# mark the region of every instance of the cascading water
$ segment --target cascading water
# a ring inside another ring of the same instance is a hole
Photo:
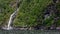
[[[17,10],[12,13],[8,22],[8,23],[7,27],[3,27],[3,29],[8,30],[10,30],[14,28],[12,27],[11,26],[12,20],[16,15],[17,11],[18,13],[19,8],[17,8]]]
[[[15,5],[16,3],[16,9],[10,16],[8,23],[8,25],[4,27],[1,28],[5,30],[10,30],[14,28],[12,26],[11,28],[11,24],[13,21],[14,17],[16,17],[17,13],[19,10],[19,5],[21,1],[22,0],[16,0]]]
[[[19,9],[18,9],[12,14],[11,14],[8,24],[7,30],[12,29],[11,25],[13,17],[15,16],[13,15],[17,15],[16,14]]]

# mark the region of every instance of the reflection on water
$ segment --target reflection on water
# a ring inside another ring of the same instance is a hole
[[[34,30],[29,30],[31,31],[27,30],[8,30],[10,31],[4,30],[0,30],[0,34],[60,34],[60,32],[56,31],[46,31]]]

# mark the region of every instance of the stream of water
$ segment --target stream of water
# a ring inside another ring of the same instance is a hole
[[[19,10],[19,8],[17,8],[17,10],[13,12],[10,16],[7,27],[3,27],[3,29],[8,30],[10,30],[14,28],[12,27],[11,26],[12,21],[13,23],[13,19],[16,15]]]
[[[12,20],[16,14],[19,9],[18,9],[12,13],[9,20],[7,30],[13,29],[12,28],[11,26]]]

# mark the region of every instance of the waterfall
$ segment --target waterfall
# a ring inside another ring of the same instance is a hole
[[[10,16],[7,27],[3,27],[3,29],[8,30],[10,30],[14,28],[12,27],[11,26],[12,20],[16,15],[19,10],[19,8],[17,8],[17,10],[13,12]]]
[[[11,28],[11,23],[12,23],[14,18],[16,17],[18,10],[19,12],[19,8],[20,2],[23,2],[21,0],[16,0],[15,4],[13,4],[17,7],[14,9],[16,9],[10,16],[7,26],[1,28],[5,30],[10,30],[14,28],[12,26]],[[13,6],[13,5],[10,4],[10,6]],[[13,8],[14,7],[12,7],[12,8]]]
[[[16,14],[19,9],[18,9],[12,13],[8,22],[8,25],[7,30],[13,29],[12,28],[11,26],[12,20]]]
[[[11,14],[8,24],[7,30],[12,29],[11,25],[12,21],[12,20],[14,16],[18,10],[18,8],[16,11]]]

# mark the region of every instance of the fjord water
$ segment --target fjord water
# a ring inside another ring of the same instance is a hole
[[[46,31],[34,30],[0,30],[0,34],[60,34],[60,32],[58,31]]]

